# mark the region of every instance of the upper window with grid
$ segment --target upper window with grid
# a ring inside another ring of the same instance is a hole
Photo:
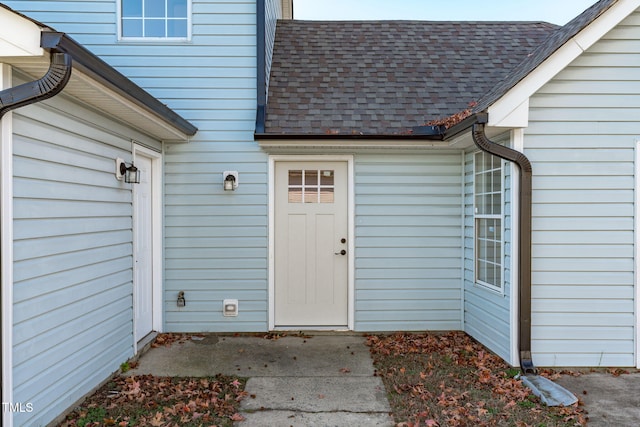
[[[503,244],[502,240],[503,216],[502,208],[503,204],[503,176],[501,159],[484,152],[480,152],[475,155],[474,163],[475,168],[474,181],[475,245],[475,271],[476,283],[498,291],[503,291]]]
[[[121,6],[120,10],[121,20],[121,39],[167,39],[186,40],[190,37],[190,0],[120,0]]]
[[[502,215],[502,160],[485,152],[480,152],[475,154],[475,215]]]

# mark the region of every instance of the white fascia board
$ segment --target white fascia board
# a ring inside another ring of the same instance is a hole
[[[258,136],[257,141],[259,146],[267,151],[282,149],[286,150],[297,149],[314,150],[312,149],[323,150],[367,149],[381,149],[406,150],[440,148],[449,148],[450,143],[448,141],[432,140],[416,138],[396,139],[392,137],[387,139],[347,138],[325,139],[321,138],[315,139],[311,138],[289,139],[260,139]]]
[[[492,105],[489,108],[489,126],[512,127],[527,127],[528,119],[520,110],[526,101],[528,111],[528,99],[573,61],[610,31],[623,20],[640,7],[640,0],[621,0],[614,5],[556,51],[546,60]]]
[[[489,108],[489,126],[497,126],[502,123],[507,123],[512,114],[526,102],[528,106],[528,99],[584,51],[573,39],[564,45],[492,105]],[[524,127],[528,126],[528,116],[526,123],[519,123],[516,127]]]
[[[586,28],[575,36],[573,40],[584,50],[588,49],[640,7],[640,0],[619,0],[616,4],[600,16]]]
[[[33,22],[11,11],[4,8],[0,8],[0,57],[14,57],[37,56],[44,56],[44,51],[40,46],[40,38],[41,28]]]

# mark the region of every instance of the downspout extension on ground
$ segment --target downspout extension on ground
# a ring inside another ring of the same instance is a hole
[[[477,116],[472,128],[472,135],[474,143],[483,151],[516,164],[519,170],[520,188],[518,200],[519,210],[519,255],[518,260],[519,282],[518,286],[519,294],[519,316],[518,339],[520,366],[524,374],[536,374],[536,369],[533,364],[531,350],[531,232],[532,188],[532,167],[530,162],[524,154],[508,147],[490,141],[487,137],[485,131],[485,126],[488,120],[486,114]]]
[[[0,118],[9,111],[17,108],[39,102],[52,97],[56,95],[62,91],[68,82],[71,76],[72,62],[71,56],[65,53],[55,52],[51,52],[50,66],[46,74],[40,79],[0,91]]]

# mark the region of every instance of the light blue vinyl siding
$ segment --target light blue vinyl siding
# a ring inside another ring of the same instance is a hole
[[[199,132],[188,145],[166,145],[165,171],[165,324],[168,331],[266,331],[268,327],[268,218],[267,156],[253,139],[256,109],[256,87],[255,2],[198,2],[194,1],[194,25],[193,46],[185,46],[179,70],[183,74],[196,74],[206,80],[204,91],[186,81],[171,84],[163,73],[154,78],[159,87],[153,89],[158,96],[171,99],[170,104],[199,127]],[[278,0],[267,0],[266,5],[266,40],[272,40],[275,30],[275,19],[281,14]],[[239,188],[233,192],[224,192],[222,186],[222,173],[225,169],[239,171]],[[239,317],[223,317],[222,301],[229,298],[239,300]],[[188,304],[183,309],[176,306],[177,292],[183,290]],[[193,62],[188,58],[197,54],[200,60]],[[268,67],[270,62],[270,51],[266,51]],[[219,8],[223,3],[225,8],[223,15]],[[223,39],[215,34],[228,36]]]
[[[165,296],[164,301],[165,325],[166,331],[264,331],[268,329],[267,316],[268,287],[267,282],[267,157],[253,140],[256,109],[256,9],[254,1],[194,1],[193,44],[175,47],[159,45],[156,59],[160,72],[153,76],[131,75],[140,84],[198,126],[199,133],[187,145],[165,145]],[[223,192],[222,172],[226,170],[239,171],[239,188],[233,192]],[[228,298],[239,299],[239,316],[230,318],[222,316],[222,300]],[[143,73],[141,61],[131,61],[133,56],[122,55],[114,61],[124,61]],[[187,304],[183,309],[176,306],[176,296],[179,291],[184,291]],[[180,77],[185,75],[195,77],[197,81]],[[122,68],[129,75],[129,65]],[[268,11],[273,11],[273,4],[269,3]]]
[[[635,142],[640,135],[640,61],[640,13],[636,12],[597,43],[539,91],[531,100],[530,125],[525,134],[526,153],[533,163],[533,331],[533,361],[540,366],[635,366],[634,351],[634,206]]]
[[[189,42],[161,41],[117,41],[116,0],[103,1],[80,1],[8,2],[18,9],[70,35],[115,68],[198,127],[199,131],[188,144],[165,144],[164,185],[164,330],[170,331],[267,331],[267,157],[253,140],[256,114],[256,2],[252,0],[192,0],[193,19],[192,38]],[[222,188],[222,173],[226,170],[238,170],[240,186],[235,192],[225,193]],[[239,298],[239,316],[235,318],[222,317],[222,300],[226,298]],[[279,7],[274,0],[267,2],[271,26]],[[186,306],[178,309],[176,301],[178,291],[185,291]],[[67,15],[72,2],[73,9],[85,11],[82,17]]]
[[[254,142],[237,140],[233,142],[222,141],[196,142],[185,145],[167,146],[165,186],[165,322],[168,330],[183,331],[267,331],[267,168],[266,155],[258,151]],[[225,192],[222,187],[222,174],[223,170],[237,170],[239,174],[239,188],[233,192]],[[238,299],[240,311],[237,318],[222,317],[222,300],[228,298]],[[178,291],[184,291],[187,301],[186,308],[177,308],[175,301]],[[239,131],[237,139],[243,138]]]
[[[114,372],[122,362],[133,356],[132,263],[132,206],[131,185],[115,180],[115,157],[131,159],[131,137],[137,134],[132,129],[128,139],[123,127],[59,95],[48,101],[19,109],[13,113],[14,147],[14,295],[13,360],[14,402],[32,402],[34,409],[32,413],[15,413],[15,425],[45,425]]]
[[[355,285],[355,329],[363,331],[422,330],[461,330],[461,293],[462,173],[462,158],[460,152],[434,152],[416,155],[391,155],[369,154],[357,155],[355,162],[356,224]]]
[[[464,330],[508,362],[511,360],[511,318],[510,297],[512,292],[511,277],[511,265],[512,261],[511,252],[511,242],[512,230],[510,213],[512,196],[511,191],[511,165],[507,162],[502,162],[505,179],[503,184],[504,204],[503,211],[504,215],[503,226],[504,231],[503,240],[504,249],[503,268],[504,283],[502,292],[497,292],[475,284],[475,277],[474,244],[475,240],[474,219],[474,155],[477,149],[465,153],[465,197],[464,266]],[[494,142],[503,143],[508,142],[508,137],[494,138]]]
[[[75,0],[71,1],[43,0],[38,1],[6,1],[7,5],[69,35],[199,128],[200,132],[193,141],[252,141],[255,120],[256,84],[256,6],[254,0],[192,0],[193,25],[191,41],[117,41],[117,0]]]

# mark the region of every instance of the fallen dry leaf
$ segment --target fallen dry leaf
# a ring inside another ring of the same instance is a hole
[[[576,405],[561,411],[543,406],[519,380],[514,378],[514,370],[500,358],[463,332],[454,331],[445,333],[398,333],[387,335],[373,335],[366,337],[375,365],[375,375],[382,378],[393,409],[395,419],[399,426],[412,427],[429,425],[436,426],[513,426],[523,423],[528,426],[549,425],[567,427],[581,426],[586,424],[583,409]]]

